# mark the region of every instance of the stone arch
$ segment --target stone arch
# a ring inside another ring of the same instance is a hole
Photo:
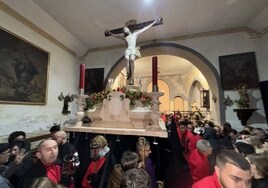
[[[194,97],[193,96],[194,92],[195,94],[194,90],[198,87],[195,86],[199,86],[203,87],[202,86],[201,82],[197,79],[194,79],[189,89],[188,94],[189,94],[188,99],[188,103],[190,103],[193,98],[196,98]],[[200,107],[201,106],[200,103],[200,99],[198,99],[197,101],[197,105],[198,103]],[[188,107],[189,109],[189,104]],[[200,87],[199,89],[201,89]]]
[[[203,74],[207,81],[211,91],[212,95],[218,96],[218,100],[214,103],[211,109],[215,114],[214,120],[216,124],[220,124],[225,121],[224,103],[223,105],[224,97],[223,92],[221,88],[220,76],[216,69],[203,55],[196,51],[188,47],[173,43],[157,43],[153,44],[143,45],[140,50],[143,57],[157,55],[168,55],[177,56],[185,59],[189,61]],[[107,85],[108,78],[115,78],[125,66],[124,56],[122,56],[112,67],[108,73],[105,79],[105,85]]]

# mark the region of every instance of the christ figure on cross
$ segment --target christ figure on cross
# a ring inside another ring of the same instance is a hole
[[[134,85],[134,62],[136,58],[137,57],[141,57],[140,51],[139,50],[140,48],[136,46],[137,41],[137,37],[142,33],[150,28],[155,25],[158,25],[162,23],[162,18],[158,18],[150,23],[150,24],[143,27],[142,26],[145,23],[139,24],[136,25],[139,26],[135,28],[135,25],[130,25],[133,27],[127,26],[127,25],[123,27],[123,35],[120,35],[116,34],[121,32],[119,32],[119,29],[112,30],[112,31],[108,30],[105,30],[105,35],[108,36],[113,36],[119,39],[121,39],[125,41],[127,45],[127,49],[125,51],[125,58],[127,63],[126,67],[127,73],[127,80],[129,85]],[[140,30],[134,31],[132,31],[140,27],[142,27]],[[118,31],[117,32],[117,33],[112,32],[114,31]]]

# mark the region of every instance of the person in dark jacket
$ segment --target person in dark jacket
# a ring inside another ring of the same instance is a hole
[[[15,164],[17,166],[15,172],[10,175],[9,180],[11,184],[15,187],[18,187],[19,180],[25,175],[23,174],[29,170],[29,169],[34,163],[33,159],[31,155],[30,148],[30,143],[26,140],[16,140],[18,141],[14,141],[9,144],[11,152],[11,155],[9,159],[9,165]],[[25,153],[26,154],[24,158],[19,165],[16,164],[17,156],[21,154],[21,153]]]
[[[234,149],[233,145],[233,141],[230,135],[230,133],[232,128],[230,123],[226,122],[222,125],[222,131],[221,144],[224,150],[225,149]]]
[[[268,186],[268,154],[251,154],[253,155],[248,155],[247,158],[249,161],[251,165],[251,170],[253,175],[252,188],[267,188]]]
[[[53,134],[52,135],[52,139],[56,141],[58,145],[58,156],[57,158],[58,160],[61,164],[62,172],[62,176],[65,176],[66,179],[69,179],[69,188],[70,186],[73,187],[74,185],[74,180],[76,168],[78,167],[80,163],[77,150],[76,149],[73,144],[69,143],[67,139],[67,133],[64,131],[58,131]]]
[[[6,143],[1,143],[0,146],[0,187],[3,188],[13,188],[13,187],[8,180],[4,177],[3,176],[7,167],[2,165],[4,164],[8,161],[10,154],[9,150],[10,152],[9,145]]]
[[[207,127],[206,129],[205,127],[205,131],[202,137],[204,138],[202,139],[208,140],[212,148],[212,154],[208,156],[208,158],[210,165],[210,172],[214,172],[214,168],[217,154],[220,152],[221,148],[221,144],[220,140],[217,136],[217,130],[211,127]]]
[[[202,137],[204,139],[208,140],[210,144],[213,149],[214,150],[219,151],[221,148],[220,141],[217,137],[217,134],[216,129],[215,129],[211,127],[207,127],[206,129],[205,127],[205,131]]]
[[[13,161],[9,163],[6,165],[9,158],[11,154],[9,147],[9,144],[5,143],[6,144],[0,144],[0,175],[3,177],[2,180],[8,180],[11,185],[12,183],[12,187],[18,187],[16,181],[15,183],[12,181],[14,176],[22,169],[23,169],[23,167],[22,163],[25,158],[27,158],[28,154],[24,152],[26,151],[24,150],[22,150],[17,153],[16,154]],[[3,181],[6,182],[8,181]],[[17,180],[18,182],[18,179]]]

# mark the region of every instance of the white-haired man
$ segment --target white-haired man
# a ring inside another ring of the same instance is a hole
[[[188,162],[189,166],[193,181],[195,182],[205,177],[210,175],[210,171],[208,159],[207,157],[212,154],[212,148],[208,140],[201,139],[197,142],[196,146],[196,150],[195,148],[189,155]]]
[[[62,171],[62,175],[66,178],[66,182],[69,186],[70,187],[74,187],[74,183],[76,167],[78,167],[80,163],[77,150],[76,149],[74,145],[68,142],[67,133],[64,131],[61,130],[56,132],[52,135],[53,140],[54,140],[57,142],[58,146],[58,151],[59,149],[58,155],[58,159],[61,163]]]

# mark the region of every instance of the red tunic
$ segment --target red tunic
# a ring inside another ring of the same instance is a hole
[[[183,133],[181,131],[178,126],[177,131],[177,133],[180,140],[181,146],[183,147],[184,151],[184,155],[186,160],[188,160],[188,157],[191,151],[192,152],[195,148],[196,150],[196,144],[198,140],[198,138],[194,136],[191,132],[187,130]]]
[[[200,180],[193,184],[192,188],[222,188],[222,187],[219,182],[218,178],[215,172],[214,173],[214,174],[210,176],[208,176]]]
[[[205,177],[210,175],[210,172],[209,163],[207,158],[208,157],[198,151],[198,149],[194,149],[189,155],[188,160],[188,162],[191,174],[194,182],[195,182]]]
[[[59,165],[53,164],[54,165],[46,166],[45,166],[47,173],[47,177],[53,182],[57,184],[58,184],[61,179],[61,167]]]
[[[100,169],[104,163],[106,159],[107,158],[103,157],[102,158],[96,161],[91,161],[85,174],[82,181],[82,187],[85,188],[92,188],[92,185],[89,183],[88,182],[87,177],[91,174],[96,174]]]

